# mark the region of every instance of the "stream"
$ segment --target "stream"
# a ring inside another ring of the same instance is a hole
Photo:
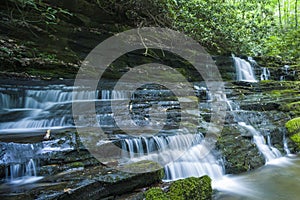
[[[236,176],[228,176],[222,181],[216,183],[215,188],[222,190],[222,192],[218,192],[213,199],[236,200],[242,199],[253,200],[260,200],[265,199],[270,200],[274,199],[279,200],[283,200],[287,199],[294,200],[298,199],[300,194],[299,188],[300,178],[300,156],[289,156],[280,158],[271,163],[251,172],[243,174]]]
[[[203,83],[194,83],[194,89],[199,99],[199,107],[189,110],[186,114],[180,110],[180,106],[173,93],[167,89],[157,85],[147,85],[132,93],[126,90],[118,91],[111,89],[112,81],[106,80],[95,92],[72,86],[72,80],[65,80],[53,82],[41,81],[10,81],[1,80],[0,85],[0,147],[3,149],[0,154],[0,167],[2,164],[0,194],[24,192],[24,184],[30,188],[38,188],[44,179],[56,173],[72,170],[76,162],[75,170],[81,170],[96,163],[90,156],[84,156],[84,162],[78,164],[78,159],[73,161],[64,161],[64,156],[79,150],[85,150],[78,143],[78,138],[67,131],[74,131],[76,127],[72,113],[72,98],[83,98],[95,103],[96,117],[100,127],[104,130],[106,137],[99,140],[97,144],[105,150],[107,144],[116,144],[122,151],[121,157],[112,154],[99,162],[124,164],[146,160],[152,160],[162,165],[165,173],[163,181],[167,182],[194,176],[199,177],[208,174],[212,179],[212,185],[215,190],[214,199],[298,199],[300,192],[298,188],[300,179],[300,156],[290,154],[284,131],[277,135],[279,129],[275,123],[285,117],[266,112],[244,110],[239,107],[243,102],[232,95],[216,95],[210,93]],[[223,155],[219,149],[210,150],[206,144],[207,140],[204,131],[208,123],[207,116],[211,115],[211,104],[216,101],[221,102],[226,106],[226,118],[224,127],[234,127],[238,134],[229,137],[235,141],[228,144],[241,142],[248,160],[248,169],[256,169],[237,175],[231,175],[228,171],[232,170],[229,161],[230,157]],[[142,132],[136,124],[130,124],[126,112],[121,110],[121,125],[128,126],[136,135],[126,134],[118,129],[118,125],[114,119],[114,113],[111,107],[111,101],[121,108],[128,99],[131,103],[126,109],[130,109],[130,116],[138,124],[143,126],[149,124],[160,127],[162,115],[166,116],[163,130],[157,134],[153,135]],[[257,81],[249,63],[239,58],[234,58],[237,74],[238,81],[256,83]],[[75,117],[86,127],[92,127],[96,126],[84,113]],[[193,132],[184,128],[178,128],[178,124],[182,118],[189,122],[188,127],[198,127],[198,132]],[[46,130],[51,130],[56,138],[49,140],[43,140]],[[228,82],[226,86],[226,94],[230,94],[237,89]],[[193,100],[189,97],[181,98],[181,103],[188,104]],[[270,76],[264,67],[262,71],[264,80]],[[52,162],[50,158],[56,159],[58,163]],[[250,148],[252,154],[248,153],[246,148]],[[208,153],[203,157],[201,151]],[[66,168],[60,165],[66,162]],[[202,121],[199,126],[198,120]]]

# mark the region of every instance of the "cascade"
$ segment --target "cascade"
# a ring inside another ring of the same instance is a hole
[[[120,100],[129,99],[130,97],[130,92],[128,91],[123,91],[107,90],[102,90],[101,93],[101,99],[104,100]]]
[[[235,69],[236,67],[237,81],[253,82],[257,82],[256,78],[252,68],[251,64],[245,60],[238,57],[233,56],[234,63]]]
[[[233,111],[241,111],[238,105],[234,107],[235,108],[234,110],[232,104],[233,105],[237,105],[231,101],[227,99],[226,95],[220,96],[218,96],[214,95],[217,100],[220,101],[225,101],[228,106],[229,110],[233,115],[239,126],[243,127],[251,133],[253,137],[253,141],[256,145],[261,153],[264,155],[266,162],[272,161],[273,160],[282,156],[279,150],[272,146],[271,142],[271,138],[269,134],[267,136],[267,142],[265,141],[264,136],[251,125],[247,124],[244,121],[244,116],[240,116],[236,113],[232,112]],[[285,148],[287,148],[286,152],[288,152],[289,151],[287,147]],[[251,119],[246,120],[251,122]]]
[[[208,102],[216,101],[221,102],[225,102],[227,106],[227,109],[230,111],[236,110],[238,109],[238,105],[234,104],[233,102],[227,99],[226,94],[217,94],[219,93],[211,94],[209,91],[208,94],[209,92],[209,97]]]
[[[220,179],[224,173],[224,168],[221,160],[216,159],[215,155],[203,144],[204,140],[203,136],[200,132],[199,134],[186,134],[170,135],[154,136],[148,137],[144,136],[122,139],[121,142],[121,146],[124,153],[122,158],[125,158],[136,161],[141,159],[152,160],[158,162],[167,163],[164,167],[165,175],[164,180],[167,181],[180,179],[193,176],[198,177],[205,175],[208,175],[214,179]]]
[[[260,152],[264,155],[266,162],[268,162],[276,158],[278,158],[282,156],[280,152],[275,147],[271,146],[270,142],[270,138],[268,144],[266,142],[264,136],[253,127],[254,126],[248,125],[244,122],[238,122],[238,124],[248,130],[253,136],[253,141],[256,145]]]
[[[70,86],[60,85],[51,85],[47,86],[38,86],[40,87],[25,86],[16,88],[13,86],[4,86],[0,88],[0,93],[1,115],[8,120],[4,121],[0,121],[0,128],[2,132],[9,131],[23,130],[30,128],[57,128],[73,126],[73,122],[71,108],[72,99],[73,95],[79,98],[85,98],[94,99],[98,96],[98,92],[94,92],[86,90],[80,90]]]
[[[28,178],[34,180],[38,178],[37,176],[36,161],[35,163],[33,159],[28,160],[30,161],[21,164],[19,163],[15,164],[11,164],[10,166],[6,168],[5,173],[6,181],[15,184],[19,184],[25,181],[28,183]]]
[[[270,78],[270,72],[268,68],[264,67],[262,69],[261,80],[269,80]]]
[[[24,144],[10,143],[2,147],[0,143],[0,147],[4,149],[3,154],[3,155],[0,160],[0,164],[4,162],[7,166],[5,169],[5,177],[7,182],[13,184],[17,184],[28,183],[32,181],[35,181],[41,178],[37,176],[38,166],[38,159],[33,158],[36,155],[40,148],[40,146],[32,144]]]
[[[114,127],[114,117],[109,108],[109,100],[118,100],[132,98],[130,93],[126,91],[121,91],[101,90],[99,94],[94,92],[79,90],[75,90],[72,94],[74,87],[58,86],[53,86],[30,88],[21,88],[17,89],[12,87],[0,88],[0,103],[3,103],[2,112],[13,116],[12,119],[18,119],[18,121],[9,120],[5,121],[0,121],[0,129],[33,128],[42,127],[46,128],[73,126],[71,107],[72,95],[76,95],[81,99],[95,99],[99,95],[101,98],[101,108],[97,116],[98,120],[102,127]],[[143,160],[152,160],[164,164],[165,175],[164,180],[169,181],[193,176],[198,177],[205,175],[209,175],[213,180],[220,180],[224,178],[224,164],[221,158],[220,159],[216,152],[210,150],[205,144],[205,138],[201,133],[193,134],[186,132],[180,134],[178,130],[169,130],[169,132],[152,136],[142,135],[134,137],[132,136],[120,136],[118,140],[123,151],[121,161],[128,162]],[[7,181],[14,183],[20,182],[21,177],[26,177],[37,178],[38,164],[37,159],[28,157],[36,154],[36,147],[24,144],[24,149],[19,148],[17,153],[10,154],[11,160],[4,160],[3,162],[8,164],[5,172]],[[261,133],[252,126],[246,124],[243,119],[238,121],[239,126],[243,127],[252,133],[254,142],[262,153],[268,162],[281,156],[280,152],[276,148],[271,145],[271,139],[268,134],[267,143]],[[205,103],[208,104],[215,101],[221,101],[226,102],[227,107],[227,111],[235,114],[240,112],[239,106],[227,98],[225,94],[212,93],[204,87],[193,87],[197,90],[207,99]],[[255,77],[253,73],[250,64],[244,60],[234,57],[235,62],[239,63],[239,75],[241,81],[256,82]],[[153,90],[149,99],[157,98],[161,102],[161,96],[157,94],[157,90]],[[54,151],[54,147],[49,146],[41,151],[50,152]],[[149,91],[140,90],[135,94],[144,97],[144,93]],[[285,137],[284,139],[286,153],[288,150]],[[163,104],[170,105],[170,102],[164,101]],[[146,108],[141,106],[141,110]],[[19,155],[17,158],[14,154]]]
[[[284,132],[283,137],[283,146],[286,153],[288,155],[291,153],[288,147],[286,135]]]

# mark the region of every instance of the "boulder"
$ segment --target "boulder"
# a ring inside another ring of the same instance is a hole
[[[300,149],[300,117],[298,117],[293,119],[292,119],[287,122],[286,122],[285,126],[287,129],[288,135],[291,140],[297,145],[296,150],[299,151]]]
[[[188,178],[172,182],[166,192],[164,192],[161,188],[157,187],[154,187],[145,192],[145,196],[146,200],[191,200],[189,199],[198,200],[207,200],[212,199],[212,192],[211,181],[210,177],[206,176],[204,176],[199,178],[193,177]]]
[[[265,162],[263,157],[257,148],[256,145],[251,142],[252,137],[246,136],[248,135],[242,136],[241,134],[240,127],[231,125],[229,125],[224,127],[221,135],[218,140],[216,144],[217,147],[221,153],[224,159],[225,170],[227,174],[236,174],[244,172],[263,166]]]

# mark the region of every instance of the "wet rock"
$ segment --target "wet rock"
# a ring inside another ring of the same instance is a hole
[[[251,137],[245,137],[240,134],[240,129],[236,126],[225,126],[223,129],[222,134],[218,140],[216,146],[220,150],[223,157],[224,158],[225,172],[229,174],[236,174],[248,171],[262,166],[265,162],[263,157],[258,150],[255,144],[251,143]]]
[[[99,165],[99,161],[92,156],[85,148],[80,141],[76,133],[72,131],[64,131],[62,132],[57,132],[52,134],[52,139],[47,141],[43,141],[43,136],[40,137],[40,142],[30,144],[16,143],[11,142],[9,143],[0,143],[1,152],[0,155],[0,179],[5,177],[4,170],[10,166],[15,164],[26,165],[31,159],[35,161],[36,166],[36,170],[37,175],[46,176],[55,174],[69,169]]]
[[[31,187],[31,190],[26,192],[27,196],[27,199],[59,199],[64,200],[73,199],[71,200],[80,199],[102,199],[111,197],[132,191],[137,188],[145,187],[160,181],[162,177],[162,168],[156,170],[140,173],[130,173],[100,166],[95,166],[84,169],[70,170],[42,179],[38,184],[32,185],[28,184],[26,187]],[[2,188],[0,195],[1,198],[10,198],[13,196],[17,199],[18,197],[22,197],[22,193],[18,194],[23,189],[22,188],[6,188],[9,191],[4,192],[5,188]],[[148,161],[144,163],[140,162],[135,167],[139,168],[139,165],[150,165],[152,166],[157,164]]]
[[[276,110],[278,109],[280,105],[279,103],[269,102],[267,103],[254,103],[246,105],[245,104],[240,106],[241,109],[246,110],[250,110],[263,111]]]
[[[213,61],[214,59],[215,63],[218,67],[218,68],[223,80],[226,81],[231,81],[236,80],[236,72],[233,61],[232,57],[228,56],[213,56]]]

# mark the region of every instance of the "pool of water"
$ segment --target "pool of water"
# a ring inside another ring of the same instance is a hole
[[[215,193],[214,199],[219,200],[238,200],[242,199],[249,200],[296,200],[300,199],[300,155],[294,156],[290,156],[277,159],[270,163],[260,168],[249,173],[233,176],[226,176],[221,180],[214,183],[214,188],[220,191]]]

